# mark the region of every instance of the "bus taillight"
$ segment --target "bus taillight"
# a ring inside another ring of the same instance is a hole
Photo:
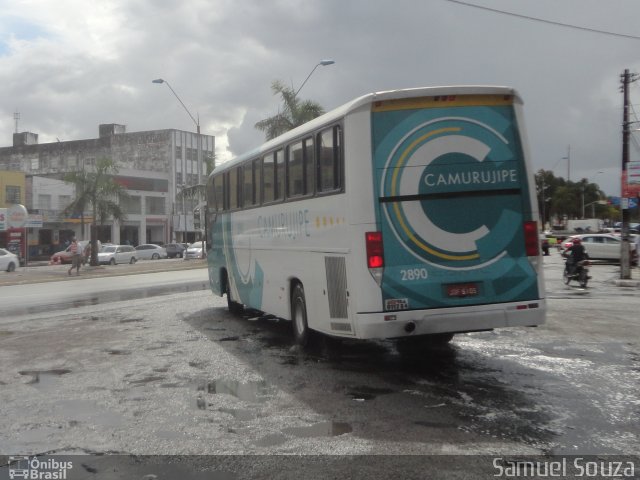
[[[384,267],[384,257],[382,233],[378,231],[374,232],[366,232],[365,236],[366,240],[366,245],[367,263],[370,273],[378,285],[381,286]]]
[[[382,232],[366,232],[366,248],[368,268],[380,268],[384,267],[384,258],[382,236]]]
[[[526,255],[530,257],[538,256],[539,252],[539,244],[538,227],[536,221],[525,221],[523,227],[524,227],[525,247]]]

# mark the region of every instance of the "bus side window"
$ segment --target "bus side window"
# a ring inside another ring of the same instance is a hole
[[[276,184],[274,154],[271,153],[262,158],[263,170],[263,182],[264,202],[267,203],[274,201],[276,198]]]
[[[239,191],[239,174],[240,168],[234,168],[229,171],[229,182],[228,187],[229,196],[228,194],[229,202],[229,209],[231,210],[239,208],[240,204]]]
[[[243,194],[243,204],[245,208],[249,207],[254,205],[254,181],[252,163],[246,163],[243,168],[243,184],[242,188]]]
[[[319,133],[317,144],[318,172],[317,187],[319,192],[326,192],[340,189],[341,185],[341,161],[340,138],[340,131],[338,126],[334,126]]]
[[[223,181],[223,175],[219,175],[213,178],[213,191],[214,199],[212,203],[214,206],[215,211],[222,211],[224,208],[224,199],[223,192],[224,194]]]
[[[294,197],[304,195],[303,153],[303,146],[301,141],[289,146],[287,160],[287,197]]]
[[[314,168],[314,146],[313,137],[309,137],[303,141],[303,153],[304,161],[303,165],[304,187],[304,194],[309,195],[314,193],[314,179],[315,175]]]
[[[275,152],[275,200],[281,200],[284,198],[285,188],[285,164],[284,151],[285,150],[281,149]]]
[[[262,171],[260,159],[256,159],[252,162],[253,164],[253,174],[254,196],[254,205],[260,205],[262,201]]]
[[[287,162],[288,183],[287,187],[288,197],[294,197],[312,194],[314,191],[313,177],[314,179],[314,169],[313,138],[309,137],[301,141],[296,142],[290,145],[288,149],[288,164]]]

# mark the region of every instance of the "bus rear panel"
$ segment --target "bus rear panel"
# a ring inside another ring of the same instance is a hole
[[[515,96],[508,94],[451,95],[383,100],[372,103],[371,121],[372,163],[376,204],[376,230],[364,233],[370,272],[379,284],[382,312],[359,314],[357,332],[361,337],[389,337],[435,333],[482,330],[515,325],[537,325],[544,321],[543,289],[539,271],[538,229],[533,205],[529,171],[514,107]]]

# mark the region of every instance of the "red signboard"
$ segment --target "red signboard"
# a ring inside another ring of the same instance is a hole
[[[622,172],[622,197],[631,198],[635,197],[640,196],[640,184],[637,180],[637,174],[635,170],[630,170],[631,174],[629,176],[626,170]],[[636,162],[629,162],[632,163],[638,163]]]

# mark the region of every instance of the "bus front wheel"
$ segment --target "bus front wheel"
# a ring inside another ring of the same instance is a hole
[[[294,338],[296,343],[301,346],[307,345],[310,333],[308,328],[306,302],[303,287],[301,284],[297,284],[293,291],[291,299],[291,307]]]

